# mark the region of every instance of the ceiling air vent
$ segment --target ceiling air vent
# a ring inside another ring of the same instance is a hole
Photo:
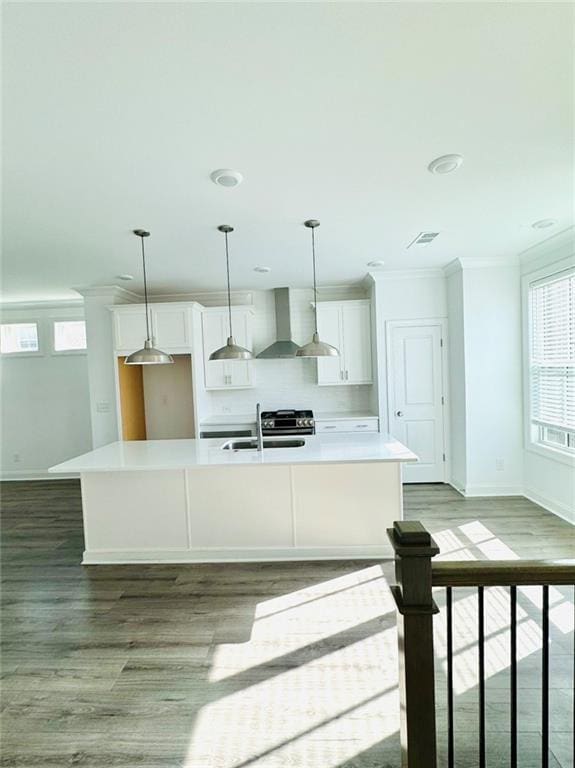
[[[426,245],[430,243],[438,236],[439,232],[420,232],[416,238],[406,247],[409,248],[415,245],[421,246]]]

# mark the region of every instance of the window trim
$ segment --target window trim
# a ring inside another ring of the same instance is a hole
[[[4,319],[0,322],[0,326],[9,325],[36,325],[38,344],[38,350],[34,351],[26,350],[27,351],[4,352],[0,350],[0,357],[3,359],[15,359],[39,357],[43,357],[46,355],[45,348],[44,330],[42,320],[37,317],[32,318],[17,319]]]
[[[84,322],[86,328],[85,317],[57,316],[52,316],[48,319],[50,338],[50,354],[54,356],[68,356],[87,355],[87,346],[82,349],[60,350],[56,350],[55,345],[55,323],[74,322]]]
[[[575,270],[573,255],[559,260],[539,269],[523,275],[521,280],[522,287],[523,375],[524,450],[537,454],[548,459],[575,467],[575,454],[570,450],[565,450],[560,447],[554,447],[538,441],[533,438],[533,429],[534,425],[531,415],[531,326],[530,293],[531,288],[554,280],[560,277],[562,273],[569,274]]]

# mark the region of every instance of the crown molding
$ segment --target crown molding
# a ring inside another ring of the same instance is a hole
[[[73,289],[83,297],[102,297],[120,299],[126,303],[135,303],[143,301],[143,296],[136,293],[115,285],[105,285],[99,286],[77,287]]]
[[[570,226],[552,235],[540,242],[519,253],[518,258],[523,268],[539,260],[543,259],[553,261],[575,254],[575,226]]]
[[[520,262],[516,255],[508,257],[498,256],[488,257],[459,257],[448,263],[443,269],[443,274],[447,277],[459,271],[475,269],[498,268],[516,268]]]
[[[440,267],[436,268],[417,268],[402,270],[383,270],[375,272],[368,272],[367,276],[374,284],[385,282],[394,279],[419,279],[444,278],[444,270]]]
[[[4,312],[8,311],[51,310],[76,309],[83,309],[84,303],[82,298],[76,299],[51,300],[31,301],[16,301],[0,302],[0,311]]]

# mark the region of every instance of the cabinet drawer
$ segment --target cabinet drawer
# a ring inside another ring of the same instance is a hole
[[[315,426],[317,434],[326,433],[376,432],[378,431],[378,418],[368,418],[366,419],[351,420],[346,419],[327,421],[317,421]]]

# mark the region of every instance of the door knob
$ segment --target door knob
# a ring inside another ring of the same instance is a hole
[[[396,415],[397,417],[401,417],[403,416],[403,412],[399,410],[400,411],[396,411]]]

